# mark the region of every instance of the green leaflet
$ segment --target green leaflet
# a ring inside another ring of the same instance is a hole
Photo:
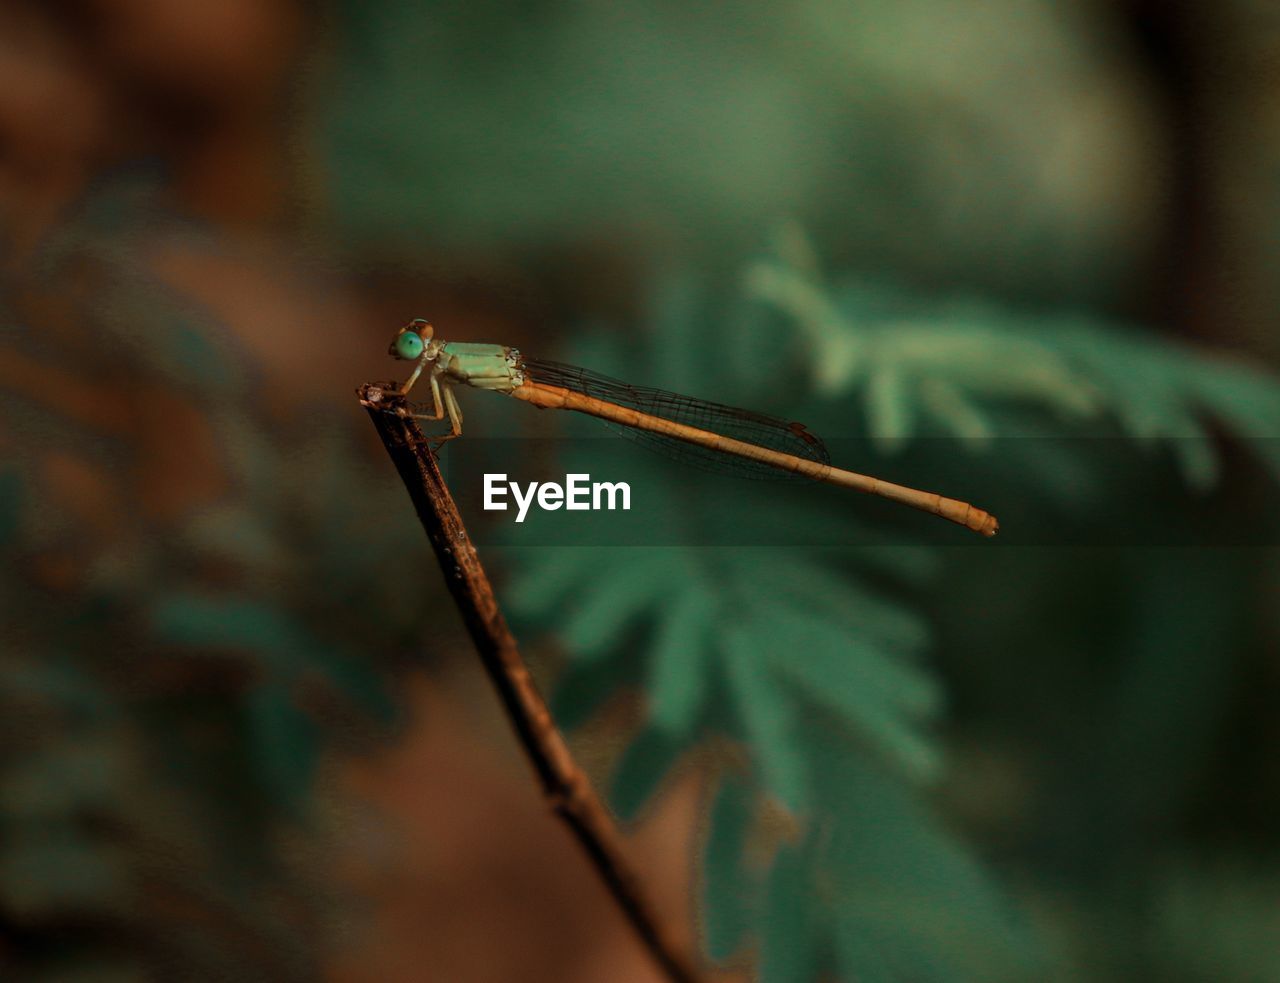
[[[1038,963],[1030,937],[975,863],[956,842],[939,829],[924,803],[882,766],[842,750],[821,724],[831,716],[818,712],[815,727],[805,731],[806,760],[820,777],[798,842],[784,839],[765,870],[743,862],[754,816],[749,784],[738,774],[727,773],[713,806],[704,875],[708,950],[715,959],[729,958],[750,938],[758,950],[762,979],[772,983],[801,983],[830,976],[875,981],[1018,980],[1035,977]]]
[[[633,737],[619,761],[612,777],[610,795],[614,807],[622,817],[629,820],[635,818],[657,789],[687,746],[683,740],[653,727],[646,727]]]
[[[831,742],[821,741],[809,747],[810,764],[823,779],[815,820],[801,847],[802,861],[833,920],[838,976],[871,981],[985,981],[1035,978],[1031,941],[975,860],[939,827],[918,795],[881,766],[858,755],[843,754]]]
[[[812,871],[806,868],[802,854],[789,844],[780,849],[770,870],[764,900],[763,935],[760,958],[761,978],[769,983],[807,983],[820,978],[819,973],[831,963],[826,951],[833,937],[833,925],[823,903],[796,903],[813,891]],[[859,974],[865,971],[865,963],[859,962]]]
[[[780,636],[773,646],[782,652],[795,645],[795,657],[776,659],[778,681],[791,680],[806,699],[835,710],[874,752],[892,760],[902,774],[918,781],[934,776],[939,768],[938,751],[931,736],[922,731],[921,724],[938,701],[936,683],[919,671],[912,675],[873,648],[860,649],[857,644],[849,644],[847,632],[822,628],[806,630],[806,620],[787,618],[778,625]]]
[[[606,551],[586,549],[560,551],[552,558],[543,550],[523,551],[515,557],[525,574],[505,590],[507,602],[515,609],[544,609],[561,604],[594,569],[613,560]]]
[[[770,646],[768,642],[752,631],[752,626],[734,625],[723,629],[723,639],[719,647],[725,661],[726,691],[724,697],[738,725],[738,733],[747,742],[754,760],[758,762],[765,788],[790,810],[803,812],[808,804],[809,795],[803,759],[799,750],[799,723],[794,706],[779,693],[766,661]]]
[[[635,620],[671,599],[679,583],[660,562],[652,564],[636,564],[629,570],[611,570],[607,565],[602,573],[600,590],[576,597],[564,629],[564,640],[574,650],[590,657],[594,653],[598,657],[620,641],[621,634]]]
[[[572,663],[557,680],[550,702],[553,715],[563,728],[573,729],[587,722],[612,697],[638,683],[643,667],[638,661],[622,664],[615,661],[598,662],[580,666]]]
[[[755,794],[752,785],[744,776],[730,772],[723,776],[711,810],[706,851],[703,860],[703,916],[707,951],[713,959],[724,960],[733,955],[752,928],[756,917],[752,877],[742,862],[754,815]]]
[[[913,428],[912,418],[914,414],[912,401],[908,397],[907,387],[899,370],[891,364],[882,364],[871,371],[866,393],[866,411],[869,429],[881,450],[890,451],[896,449],[910,436]]]
[[[777,257],[755,264],[747,286],[762,300],[785,314],[807,341],[813,374],[823,393],[834,398],[861,391],[869,432],[883,450],[893,450],[930,431],[922,423],[976,446],[988,446],[995,431],[985,403],[1000,402],[1039,407],[1059,416],[1063,432],[1096,432],[1099,422],[1115,421],[1125,435],[1141,443],[1163,446],[1173,454],[1188,486],[1203,492],[1218,481],[1218,458],[1203,421],[1213,417],[1246,441],[1272,470],[1280,475],[1280,383],[1253,366],[1202,354],[1126,328],[1103,328],[1079,316],[1022,316],[993,304],[970,300],[930,301],[880,285],[854,281],[831,289],[810,262],[797,263],[785,242]]]
[[[671,609],[656,630],[651,649],[652,670],[649,681],[652,726],[673,735],[687,738],[691,736],[709,683],[706,667],[702,663],[710,648],[708,635],[714,616],[714,600],[705,590],[680,592],[670,603]]]
[[[1245,363],[1201,360],[1185,376],[1198,404],[1241,437],[1251,441],[1256,451],[1266,462],[1272,471],[1280,475],[1280,387],[1273,376]]]

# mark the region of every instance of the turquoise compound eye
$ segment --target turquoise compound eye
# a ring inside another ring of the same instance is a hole
[[[396,345],[396,351],[400,358],[407,360],[415,360],[421,355],[424,349],[424,343],[422,339],[416,332],[406,331],[397,338]]]

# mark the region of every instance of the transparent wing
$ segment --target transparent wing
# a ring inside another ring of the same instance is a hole
[[[786,421],[750,411],[653,388],[632,385],[583,368],[554,361],[523,357],[523,364],[528,378],[533,381],[570,390],[659,417],[749,443],[826,464],[831,462],[823,441],[799,423]],[[718,452],[656,433],[602,421],[618,433],[666,456],[704,470],[757,479],[794,479],[798,476],[769,465]]]

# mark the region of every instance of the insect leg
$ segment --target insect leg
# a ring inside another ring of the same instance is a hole
[[[451,424],[451,433],[443,439],[451,439],[461,435],[462,431],[463,415],[455,396],[453,387],[446,384],[444,388],[444,398],[445,408]]]
[[[445,409],[442,402],[439,379],[434,373],[428,378],[433,398],[434,413],[417,412],[401,407],[396,411],[400,416],[409,418],[436,421],[443,419],[445,415]]]
[[[423,357],[420,358],[413,372],[400,389],[400,394],[403,395],[407,394],[413,386],[427,364],[426,352],[424,352]],[[437,392],[436,396],[437,408],[439,407],[439,397]]]

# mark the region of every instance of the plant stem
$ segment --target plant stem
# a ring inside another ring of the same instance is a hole
[[[567,824],[653,958],[674,983],[695,983],[702,978],[691,956],[673,941],[676,934],[659,916],[642,889],[639,876],[626,859],[621,832],[585,774],[573,758],[523,660],[452,497],[442,477],[434,451],[414,420],[393,412],[404,401],[392,385],[367,384],[357,392],[404,483],[441,566],[447,584],[493,686],[554,812]]]

